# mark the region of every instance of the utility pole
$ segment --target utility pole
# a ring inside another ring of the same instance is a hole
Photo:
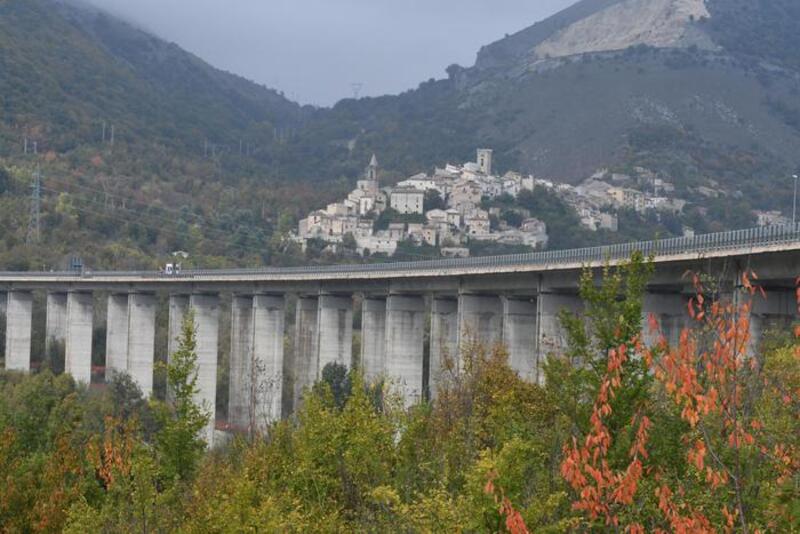
[[[24,154],[27,155],[28,153],[28,140],[27,136],[24,136]]]
[[[797,224],[797,205],[798,183],[799,174],[793,174],[794,182],[794,187],[793,210],[793,215],[792,220],[793,224]]]
[[[106,121],[103,121],[102,124],[102,144],[105,144],[106,140],[106,125],[107,127]]]
[[[41,197],[41,173],[38,163],[33,176],[31,187],[30,212],[28,231],[26,239],[26,243],[29,245],[40,242],[40,219]]]

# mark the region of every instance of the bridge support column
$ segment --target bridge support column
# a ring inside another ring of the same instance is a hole
[[[144,397],[148,398],[153,392],[153,372],[155,353],[155,324],[158,301],[155,295],[136,293],[128,296],[128,305],[127,364],[127,371],[140,388]]]
[[[536,305],[529,299],[522,300],[518,299],[503,298],[504,309],[503,330],[503,341],[507,348],[510,367],[519,373],[522,378],[530,382],[539,383],[539,363],[536,357]]]
[[[537,299],[537,360],[543,365],[546,359],[549,354],[563,354],[567,347],[567,339],[565,331],[560,324],[559,315],[562,310],[567,310],[582,315],[584,306],[581,298],[577,295],[546,293],[541,293]],[[544,380],[540,374],[540,383]]]
[[[51,292],[47,294],[46,303],[46,332],[45,345],[46,359],[53,355],[53,351],[58,350],[58,357],[63,358],[64,345],[66,337],[67,294]]]
[[[6,331],[5,327],[6,323],[7,310],[8,296],[6,292],[0,292],[0,326],[0,349],[0,356],[5,362],[5,349]]]
[[[178,349],[182,331],[182,325],[187,311],[190,305],[190,297],[187,295],[170,295],[168,306],[168,337],[167,360],[168,363],[172,361],[172,356]],[[168,383],[166,394],[168,400],[174,400],[172,389]]]
[[[412,405],[419,402],[423,396],[423,369],[425,314],[425,304],[424,297],[418,296],[391,296],[387,299],[386,310],[386,375],[392,381],[397,383],[406,406]]]
[[[318,343],[318,313],[319,303],[317,297],[299,297],[297,301],[295,327],[294,364],[293,409],[297,412],[305,389],[310,387],[317,379],[319,364],[319,357],[317,349]]]
[[[281,419],[282,413],[284,353],[285,310],[285,300],[283,296],[256,295],[254,299],[253,306],[254,333],[253,344],[253,404],[255,408],[255,427],[264,430],[271,423]]]
[[[429,390],[430,398],[435,398],[439,384],[448,365],[456,365],[458,354],[458,301],[454,299],[440,298],[434,298],[432,302],[430,336]]]
[[[238,430],[250,429],[251,416],[252,370],[253,350],[253,297],[247,296],[233,296],[231,306],[231,341],[229,387],[228,423]]]
[[[369,382],[373,382],[384,374],[386,370],[386,331],[387,299],[383,298],[365,297],[362,304],[362,315],[361,366],[365,379]]]
[[[108,298],[107,311],[106,368],[106,380],[110,380],[115,373],[128,373],[128,338],[129,334],[128,307],[128,294],[110,294]]]
[[[93,334],[93,297],[92,293],[70,292],[67,298],[67,317],[65,351],[65,372],[73,376],[76,382],[91,383],[92,346]]]
[[[503,307],[500,297],[462,294],[459,299],[459,350],[463,352],[465,342],[477,342],[485,345],[489,348],[496,343],[501,341],[503,333],[502,329]]]
[[[32,310],[33,298],[32,293],[25,291],[10,291],[7,295],[6,320],[6,335],[5,368],[9,370],[30,371],[32,324]]]
[[[680,293],[658,293],[646,293],[644,297],[642,327],[644,345],[653,346],[658,342],[659,337],[658,332],[653,332],[650,323],[650,316],[654,317],[661,333],[669,344],[674,347],[678,344],[683,329],[691,325],[688,313],[688,297]]]
[[[183,320],[190,305],[190,297],[187,295],[172,295],[169,297],[168,342],[168,360],[177,350],[179,346],[179,340],[181,336]]]
[[[202,435],[209,447],[213,447],[216,412],[216,395],[220,308],[219,297],[215,295],[198,295],[191,295],[190,306],[194,310],[197,333],[196,337],[197,373],[197,379],[198,393],[195,399],[196,403],[209,412],[210,418],[207,426]]]
[[[326,365],[332,363],[337,363],[349,368],[352,360],[352,327],[353,307],[352,298],[332,295],[321,295],[319,299],[318,328],[318,346],[319,358],[318,379]]]
[[[793,322],[799,319],[797,296],[794,289],[777,290],[773,289],[766,289],[766,299],[757,292],[752,298],[752,303],[750,323],[751,347],[752,352],[758,350],[763,338],[764,334],[774,329],[787,330]]]

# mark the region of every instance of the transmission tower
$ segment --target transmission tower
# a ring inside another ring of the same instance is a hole
[[[31,187],[30,212],[29,223],[26,241],[27,244],[39,243],[40,238],[41,184],[41,173],[38,163],[33,176]]]

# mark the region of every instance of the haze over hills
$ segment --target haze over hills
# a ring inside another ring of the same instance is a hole
[[[216,69],[178,47],[95,10],[51,0],[8,0],[0,4],[0,153],[17,178],[7,193],[1,223],[7,230],[0,259],[20,256],[27,222],[27,188],[19,181],[30,174],[33,158],[20,155],[25,136],[48,154],[45,174],[62,179],[44,197],[51,245],[20,264],[51,264],[73,251],[64,243],[84,241],[81,253],[105,265],[140,265],[173,250],[191,249],[200,262],[258,263],[280,261],[280,240],[269,241],[273,233],[287,231],[305,212],[338,197],[354,181],[373,152],[378,153],[388,181],[446,163],[471,159],[477,146],[493,147],[499,171],[513,169],[558,181],[580,182],[601,167],[625,172],[643,166],[674,182],[683,197],[697,200],[702,209],[688,221],[700,231],[752,224],[750,208],[786,210],[791,204],[789,175],[800,161],[800,3],[787,0],[583,0],[556,15],[480,50],[474,67],[449,66],[446,79],[425,81],[415,90],[394,96],[343,100],[330,109],[302,108],[277,92]],[[697,187],[710,185],[721,190],[719,199],[697,199]],[[635,234],[620,233],[620,238],[640,236],[658,227],[644,220]],[[135,217],[152,216],[149,229]],[[115,127],[115,146],[110,146],[110,125]]]

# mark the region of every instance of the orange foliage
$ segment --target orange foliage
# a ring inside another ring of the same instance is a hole
[[[84,474],[84,463],[80,452],[71,441],[71,437],[67,434],[57,437],[53,454],[48,457],[39,481],[39,490],[33,510],[33,529],[37,532],[55,532],[60,530],[66,519],[66,513],[70,504],[78,499],[81,493],[81,489],[78,484]]]
[[[744,449],[757,447],[765,461],[771,462],[777,474],[777,483],[788,480],[800,470],[800,455],[788,445],[778,444],[768,447],[766,436],[761,436],[763,425],[748,408],[747,378],[760,377],[759,359],[751,356],[750,319],[753,297],[758,293],[765,297],[764,290],[753,283],[758,277],[752,272],[746,272],[741,278],[741,286],[750,298],[739,302],[708,301],[698,275],[693,277],[697,295],[688,302],[688,313],[698,328],[685,328],[676,347],[670,347],[665,337],[661,334],[656,345],[644,351],[644,360],[680,410],[681,418],[688,423],[694,434],[687,455],[687,462],[704,475],[704,481],[712,490],[725,486],[737,497],[742,491],[736,466],[728,465],[714,448],[727,448],[729,452],[736,453]],[[612,411],[609,401],[620,386],[622,367],[628,357],[626,346],[610,352],[606,373],[596,398],[590,420],[591,430],[580,444],[576,438],[565,449],[560,473],[579,496],[572,506],[595,520],[603,517],[607,525],[619,526],[619,511],[632,504],[643,473],[642,461],[647,459],[646,445],[651,424],[646,416],[637,416],[639,426],[627,469],[617,473],[609,467],[607,460],[612,438],[603,421]],[[659,508],[673,533],[707,533],[716,532],[707,517],[687,504],[675,502],[673,491],[667,484],[661,484],[656,493]],[[732,532],[737,521],[748,532],[747,523],[739,498],[736,506],[730,511],[726,505],[721,511],[725,521],[725,531]],[[800,402],[800,392],[778,392],[785,403]],[[634,523],[625,527],[628,532],[644,532],[643,526]],[[659,330],[655,317],[650,317],[650,329]],[[715,427],[705,424],[713,420],[722,422]],[[800,277],[797,295],[800,310]],[[716,441],[710,439],[711,428]],[[800,338],[800,327],[794,333]],[[795,355],[800,359],[800,347]]]
[[[580,498],[572,504],[574,509],[585,512],[594,520],[603,518],[607,525],[619,526],[619,517],[617,511],[620,507],[632,504],[644,472],[643,461],[649,456],[646,449],[651,423],[648,417],[641,414],[633,418],[632,425],[638,424],[635,440],[629,452],[630,462],[623,471],[615,471],[609,466],[607,458],[613,438],[603,420],[612,414],[611,400],[615,395],[615,391],[620,388],[622,379],[622,367],[628,358],[628,346],[622,345],[609,353],[606,374],[601,384],[590,419],[591,429],[581,445],[575,437],[571,445],[565,447],[560,473],[578,494]],[[642,525],[633,524],[627,526],[628,532],[642,532]]]
[[[493,496],[498,506],[498,510],[501,516],[505,518],[505,526],[507,531],[511,534],[531,534],[520,512],[516,510],[510,500],[504,494],[502,490],[494,484],[494,480],[497,474],[491,474],[484,489],[485,494]]]
[[[87,455],[95,469],[98,476],[107,489],[114,485],[116,476],[126,477],[130,475],[131,465],[131,459],[135,442],[134,423],[130,421],[126,422],[110,417],[105,418],[105,429],[102,442],[94,441],[88,444]]]

